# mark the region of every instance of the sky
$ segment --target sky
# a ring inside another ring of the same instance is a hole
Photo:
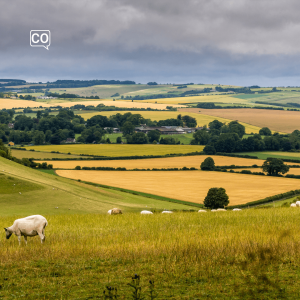
[[[300,86],[300,38],[300,0],[134,0],[0,0],[0,78],[16,78],[34,82],[54,81],[58,79],[98,79],[133,80],[139,83],[154,81],[161,83],[204,83],[227,84],[247,86],[255,85],[266,86]],[[30,34],[30,30],[51,30],[51,44],[48,50],[43,47],[30,47]]]

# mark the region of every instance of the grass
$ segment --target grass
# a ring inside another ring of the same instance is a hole
[[[276,151],[262,151],[260,152],[246,152],[238,153],[236,154],[245,155],[249,155],[256,156],[260,159],[266,160],[269,157],[285,159],[291,159],[300,160],[300,153]],[[291,164],[293,164],[292,162]]]
[[[151,216],[132,214],[113,216],[92,214],[84,215],[45,215],[49,224],[46,229],[46,243],[41,246],[37,237],[29,239],[27,247],[23,244],[19,247],[15,235],[6,241],[3,233],[0,237],[1,248],[0,257],[1,269],[0,278],[1,288],[0,295],[5,299],[101,299],[106,286],[116,287],[121,299],[132,299],[132,289],[128,284],[135,273],[141,276],[141,293],[149,299],[149,279],[153,280],[158,299],[255,299],[299,299],[300,278],[299,269],[300,235],[298,225],[299,213],[296,209],[280,208],[278,209],[252,209],[239,212],[211,213],[202,214],[192,213],[178,213],[170,215],[155,214]],[[15,218],[10,216],[0,218],[0,226],[5,227],[11,225]]]
[[[53,176],[53,171],[42,172],[23,166],[2,158],[0,158],[0,162],[1,178],[7,178],[0,180],[0,204],[1,208],[0,212],[0,216],[15,215],[20,215],[45,214],[49,215],[56,214],[75,214],[98,213],[107,213],[108,210],[116,206],[127,212],[137,212],[148,207],[155,209],[188,209],[193,207],[185,205],[167,202],[113,190],[91,186],[84,183],[63,178],[57,176]],[[10,191],[4,193],[5,190]]]
[[[200,164],[208,157],[212,157],[214,160],[216,166],[228,166],[232,165],[243,166],[251,166],[255,164],[261,166],[264,161],[257,159],[251,159],[232,157],[226,156],[198,155],[196,156],[168,157],[164,158],[135,159],[133,160],[98,160],[70,161],[45,161],[49,164],[52,164],[54,168],[67,169],[73,169],[77,166],[85,167],[112,167],[116,168],[120,167],[128,169],[128,170],[138,168],[138,169],[167,168],[180,168],[187,167],[189,168],[194,167],[198,169],[200,168]],[[41,163],[44,161],[39,161],[37,162]]]
[[[298,189],[299,185],[299,181],[295,179],[282,178],[265,176],[259,176],[240,174],[218,172],[200,171],[138,171],[108,171],[64,170],[57,170],[56,173],[60,176],[77,180],[78,179],[85,181],[137,191],[190,202],[198,203],[202,204],[210,187],[221,187],[225,188],[230,200],[230,205],[237,205],[246,203],[292,190]]]
[[[193,145],[153,145],[151,144],[139,145],[119,144],[121,145],[111,144],[77,144],[75,145],[52,145],[34,146],[26,147],[27,150],[34,149],[37,151],[45,152],[58,151],[62,153],[81,154],[89,155],[108,156],[112,157],[125,156],[131,156],[154,155],[164,155],[174,153],[189,153],[198,151],[201,152],[205,146]]]

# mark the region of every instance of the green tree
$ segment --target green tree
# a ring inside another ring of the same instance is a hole
[[[204,145],[206,145],[208,142],[210,138],[210,136],[208,132],[204,129],[200,129],[202,130],[197,130],[193,135],[194,138],[197,144]]]
[[[147,135],[141,132],[137,132],[139,133],[134,133],[134,134],[130,136],[131,135],[126,136],[127,140],[127,143],[130,144],[146,144],[148,143],[148,139]]]
[[[127,121],[123,124],[123,125],[121,129],[123,133],[124,136],[127,135],[133,134],[135,129],[135,127],[131,122]]]
[[[149,140],[152,144],[153,141],[159,141],[161,133],[157,130],[152,130],[148,132],[147,135],[149,139]]]
[[[267,127],[264,127],[260,129],[259,132],[260,135],[271,136],[272,134],[271,130]]]
[[[288,172],[289,170],[289,166],[285,164],[284,164],[283,160],[276,158],[267,158],[267,160],[263,163],[262,167],[263,171],[268,173],[268,175],[277,175],[280,173],[284,174]]]
[[[215,169],[215,163],[213,159],[214,158],[208,157],[201,163],[200,167],[202,171],[203,170],[206,170],[211,171]]]
[[[240,138],[242,138],[245,133],[245,126],[244,126],[240,124],[236,121],[233,121],[228,124],[230,132],[233,133],[237,133]]]
[[[119,144],[122,143],[122,138],[121,137],[117,137],[116,142],[117,143]]]
[[[221,128],[224,124],[221,122],[217,120],[215,120],[209,123],[209,128],[211,129],[215,129],[220,130]]]
[[[210,145],[206,145],[203,150],[205,154],[210,155],[214,155],[216,152],[216,148],[215,150],[214,146]]]
[[[205,196],[204,203],[205,207],[213,209],[222,208],[223,208],[229,204],[229,198],[224,188],[210,188],[208,192],[206,198]]]
[[[43,132],[41,131],[35,131],[33,137],[33,142],[35,145],[39,145],[43,144],[45,140],[45,136]]]

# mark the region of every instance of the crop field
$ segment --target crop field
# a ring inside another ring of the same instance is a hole
[[[276,151],[263,151],[261,152],[247,152],[239,153],[237,154],[248,155],[256,156],[260,159],[266,159],[269,157],[271,157],[283,159],[299,159],[300,161],[300,153]],[[290,163],[293,164],[295,163]]]
[[[109,189],[99,188],[49,174],[20,165],[0,157],[0,219],[4,216],[16,216],[40,214],[52,215],[55,214],[75,214],[98,213],[106,213],[110,209],[117,206],[127,213],[130,212],[139,212],[147,207],[160,210],[165,209],[186,209],[195,208],[190,206],[181,204],[158,200],[154,197],[151,198]]]
[[[22,107],[20,108],[34,107],[38,107],[41,105],[44,107],[50,107],[50,105],[46,104],[42,104],[34,101],[24,100],[20,100],[10,99],[4,98],[6,99],[0,99],[0,109],[8,109],[17,108]]]
[[[46,229],[46,243],[41,246],[37,236],[28,240],[28,244],[19,246],[15,235],[5,241],[4,231],[0,237],[1,249],[0,257],[1,269],[1,297],[8,299],[24,298],[29,300],[42,299],[101,299],[106,286],[117,288],[120,299],[132,299],[133,289],[127,284],[132,282],[131,276],[139,274],[142,294],[146,300],[150,299],[149,279],[154,281],[154,292],[159,300],[171,299],[175,300],[190,299],[299,299],[300,278],[299,271],[300,234],[298,226],[299,214],[298,209],[278,208],[276,209],[253,209],[237,212],[224,212],[200,214],[196,213],[175,213],[171,215],[156,214],[149,216],[134,214],[125,214],[121,216],[113,216],[92,214],[82,215],[45,215],[49,223]],[[0,226],[7,227],[13,223],[15,216],[0,217]]]
[[[274,131],[290,133],[295,130],[300,128],[299,120],[300,116],[300,111],[283,111],[275,110],[253,109],[210,109],[212,110],[205,109],[201,109],[201,114],[224,118],[229,119],[235,120],[256,126],[261,127],[267,127]],[[189,111],[196,111],[196,109],[187,109]],[[185,111],[186,109],[180,109],[181,112]]]
[[[180,168],[187,167],[189,168],[194,167],[198,169],[200,168],[200,164],[208,157],[213,157],[216,166],[228,166],[232,165],[241,166],[252,166],[255,164],[261,166],[264,161],[257,159],[251,159],[232,157],[223,156],[203,155],[198,155],[196,156],[186,156],[178,157],[158,158],[142,159],[128,160],[113,160],[101,161],[93,160],[77,161],[79,160],[71,161],[47,161],[47,163],[52,163],[54,168],[67,169],[73,169],[77,166],[96,167],[112,167],[116,168],[120,167],[124,167],[127,169],[132,169],[139,168],[137,169],[168,168]]]
[[[50,153],[31,151],[27,151],[21,150],[11,149],[11,155],[20,159],[25,158],[43,159],[62,158],[77,158],[80,156],[76,155],[61,154],[55,153]]]
[[[175,153],[189,153],[198,151],[199,152],[203,151],[204,146],[196,145],[153,145],[151,144],[139,145],[119,144],[121,145],[111,144],[82,144],[78,145],[49,145],[24,147],[28,150],[33,149],[37,151],[48,152],[54,151],[58,151],[61,153],[82,154],[101,156],[109,156],[113,157],[124,156],[131,156],[154,155],[163,155]]]
[[[190,202],[198,203],[202,204],[209,189],[213,187],[221,187],[225,188],[230,200],[230,205],[234,205],[243,204],[260,199],[299,188],[299,181],[294,179],[280,178],[229,173],[202,171],[140,171],[94,171],[72,170],[59,170],[55,172],[60,176],[77,180],[87,181],[105,185],[128,189],[157,195]]]
[[[186,111],[183,112],[181,108],[179,111],[161,111],[163,112],[155,111],[146,111],[130,112],[134,114],[134,113],[141,114],[144,118],[158,121],[167,119],[172,118],[177,118],[178,114],[187,115],[191,116],[197,120],[197,126],[202,126],[207,125],[211,122],[216,119],[224,123],[228,123],[236,119],[227,119],[220,117],[213,116],[202,114]],[[118,112],[112,111],[107,111],[105,112],[95,112],[91,113],[79,114],[86,120],[96,115],[109,116],[114,115]],[[246,128],[246,133],[259,133],[260,127],[255,126],[241,122]],[[129,111],[123,111],[119,113],[123,114]]]

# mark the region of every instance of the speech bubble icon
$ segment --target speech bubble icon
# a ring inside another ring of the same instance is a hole
[[[49,50],[49,47],[51,43],[51,34],[50,30],[31,30],[30,33],[30,46],[33,47],[43,47]]]

